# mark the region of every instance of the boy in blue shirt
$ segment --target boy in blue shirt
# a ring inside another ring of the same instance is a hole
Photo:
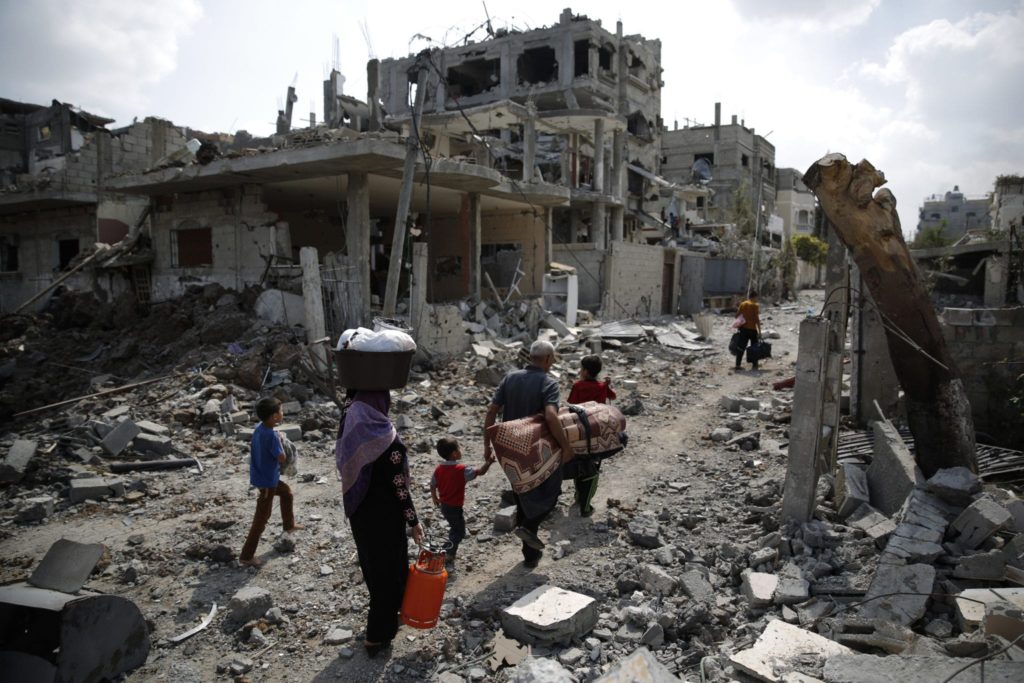
[[[256,413],[261,422],[254,431],[251,443],[250,472],[250,484],[258,490],[257,506],[251,527],[239,558],[240,564],[259,568],[263,562],[254,556],[261,536],[271,515],[274,495],[279,496],[284,532],[291,532],[304,528],[294,522],[293,497],[289,487],[280,480],[280,470],[286,459],[283,446],[274,428],[283,421],[282,402],[272,397],[266,397],[256,403]]]

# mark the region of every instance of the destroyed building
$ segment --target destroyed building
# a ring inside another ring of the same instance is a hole
[[[776,210],[776,188],[775,147],[734,114],[728,124],[721,121],[721,103],[715,103],[714,123],[710,125],[691,125],[664,132],[662,136],[662,172],[665,177],[676,182],[687,182],[692,178],[703,179],[714,192],[707,207],[708,221],[716,223],[732,223],[737,210],[735,204],[740,198],[748,204],[751,216],[764,228]]]
[[[948,191],[941,195],[931,195],[925,199],[921,208],[917,227],[919,231],[930,228],[941,228],[944,238],[955,240],[971,230],[986,229],[990,226],[991,218],[989,214],[990,196],[969,197],[959,190],[959,186],[954,186],[953,190]]]

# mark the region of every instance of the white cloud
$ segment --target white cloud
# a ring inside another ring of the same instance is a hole
[[[882,0],[863,0],[859,2],[849,2],[849,0],[732,0],[739,14],[745,20],[756,23],[771,24],[780,29],[793,29],[804,33],[844,31],[867,22]]]
[[[15,85],[15,90],[3,93],[6,97],[44,103],[54,98],[72,103],[94,112],[122,117],[146,109],[149,102],[147,91],[176,68],[179,40],[203,15],[197,0],[165,0],[150,3],[109,0],[78,0],[69,3],[58,0],[37,0],[32,2],[0,4],[0,81]]]

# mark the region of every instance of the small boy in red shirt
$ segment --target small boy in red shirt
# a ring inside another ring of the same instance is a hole
[[[465,536],[464,500],[466,483],[487,472],[495,457],[491,455],[479,469],[457,462],[463,458],[458,440],[452,437],[443,437],[436,443],[436,449],[443,462],[436,467],[430,483],[431,496],[435,506],[439,506],[441,512],[449,525],[449,540],[452,546],[446,558],[446,564],[453,570],[458,546]]]
[[[603,404],[616,397],[615,391],[611,389],[610,380],[597,381],[602,368],[602,361],[598,355],[588,355],[581,360],[580,379],[573,384],[567,403],[576,404],[593,401]],[[578,463],[579,473],[574,478],[576,496],[581,516],[588,517],[594,513],[592,502],[597,489],[600,465],[598,460]]]
[[[606,378],[603,382],[597,380],[602,368],[602,361],[598,355],[587,355],[581,361],[581,368],[579,374],[580,379],[573,384],[568,399],[569,404],[578,404],[590,401],[605,403],[610,399],[615,399],[616,395],[610,386],[610,380]]]

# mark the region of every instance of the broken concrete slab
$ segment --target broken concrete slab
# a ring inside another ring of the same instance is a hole
[[[115,426],[103,439],[101,444],[105,452],[109,455],[115,457],[125,450],[132,441],[140,434],[141,430],[138,425],[130,420],[124,420]]]
[[[300,425],[296,424],[282,424],[275,428],[277,430],[290,440],[294,442],[302,441],[302,430]]]
[[[1006,562],[1011,568],[1024,569],[1024,533],[1019,533],[1004,546],[1003,551]]]
[[[976,630],[984,620],[986,605],[1001,602],[1008,602],[1024,610],[1024,588],[980,588],[963,590],[955,600],[959,628],[966,633]]]
[[[640,567],[640,574],[639,579],[646,589],[657,595],[666,596],[671,595],[675,589],[678,581],[666,571],[657,565],[649,564],[645,564]]]
[[[1006,556],[1002,550],[994,550],[984,553],[978,553],[959,557],[953,573],[954,577],[977,580],[988,580],[999,581],[1004,579],[1006,571]]]
[[[19,439],[13,442],[5,458],[0,464],[0,483],[16,483],[23,478],[30,462],[37,452],[37,442],[31,440]]]
[[[508,679],[509,683],[538,683],[542,682],[559,683],[574,683],[575,681],[571,673],[555,660],[531,656],[526,658],[513,669]]]
[[[1011,515],[1005,508],[988,498],[982,497],[975,501],[962,512],[953,522],[950,527],[956,534],[953,539],[957,545],[966,550],[977,548],[982,542],[1010,521]]]
[[[982,631],[987,636],[996,635],[1012,642],[1024,635],[1024,609],[1012,603],[999,601],[985,605],[985,614],[982,624]]]
[[[576,638],[580,638],[594,628],[598,619],[597,602],[591,597],[562,589],[552,585],[543,585],[522,597],[510,606],[501,611],[501,622],[506,633],[524,643],[549,645],[557,643],[567,644]]]
[[[965,507],[971,503],[974,495],[981,491],[981,483],[978,476],[965,467],[943,468],[926,481],[926,490],[943,500],[959,507]]]
[[[163,435],[169,434],[169,429],[164,426],[148,420],[140,420],[135,423],[142,431],[150,434]]]
[[[894,534],[889,540],[879,561],[888,564],[900,564],[931,563],[944,553],[942,546],[937,543],[898,536]]]
[[[880,547],[884,545],[895,530],[896,523],[868,504],[861,504],[847,521],[851,526],[862,531]]]
[[[838,514],[841,519],[848,519],[861,505],[870,503],[870,495],[867,474],[864,468],[849,464],[843,464],[838,468],[835,484],[835,497],[838,507]]]
[[[895,681],[945,681],[955,675],[956,683],[1016,683],[1021,680],[1022,668],[1021,663],[1004,661],[985,661],[984,670],[970,664],[977,663],[975,659],[911,656],[879,656],[864,654],[849,654],[829,658],[825,665],[823,678],[826,683],[891,683]]]
[[[235,593],[230,600],[227,607],[230,619],[238,623],[244,623],[262,617],[273,605],[273,600],[269,591],[260,587],[252,586],[246,586]]]
[[[904,566],[887,564],[879,564],[865,598],[868,602],[861,607],[860,616],[869,619],[891,620],[909,627],[924,615],[934,586],[935,568],[924,564],[913,564]]]
[[[764,607],[773,604],[774,594],[779,581],[776,575],[759,572],[745,572],[742,577],[741,591],[751,607]]]
[[[651,548],[657,548],[662,546],[663,542],[660,535],[661,531],[660,527],[656,520],[648,516],[641,515],[636,517],[629,522],[627,529],[628,536],[633,543],[642,547]]]
[[[924,482],[924,478],[907,446],[894,426],[887,421],[877,421],[873,424],[873,459],[867,470],[867,476],[870,492],[871,504],[887,516],[897,512],[916,485]]]
[[[157,455],[161,456],[170,454],[173,450],[173,445],[170,437],[144,432],[135,437],[133,441],[133,448],[140,453]]]
[[[114,421],[121,417],[129,414],[131,409],[129,405],[122,405],[110,409],[103,413],[102,412],[102,417],[110,421]]]
[[[105,551],[103,544],[84,544],[61,538],[51,546],[39,565],[27,579],[28,583],[39,588],[49,589],[65,593],[75,593],[81,589]]]
[[[679,582],[681,592],[695,602],[706,605],[713,606],[714,602],[715,593],[714,589],[701,572],[693,570],[682,573]]]
[[[915,640],[915,634],[910,628],[891,622],[847,617],[847,618],[830,619],[826,623],[828,631],[823,633],[840,643],[859,650],[875,648],[883,650],[891,654],[899,654],[905,652]]]
[[[774,683],[783,681],[798,680],[790,677],[792,673],[816,677],[824,661],[843,655],[853,655],[853,650],[822,636],[778,620],[772,620],[766,627],[753,646],[731,656],[730,661],[737,669],[760,680]]]
[[[608,672],[596,679],[593,683],[680,683],[681,679],[675,676],[662,664],[655,657],[647,648],[641,647],[612,666]]]
[[[70,480],[69,498],[71,503],[78,503],[88,500],[97,500],[113,496],[124,496],[124,482],[119,479],[106,479],[95,477],[86,478],[74,479]]]

